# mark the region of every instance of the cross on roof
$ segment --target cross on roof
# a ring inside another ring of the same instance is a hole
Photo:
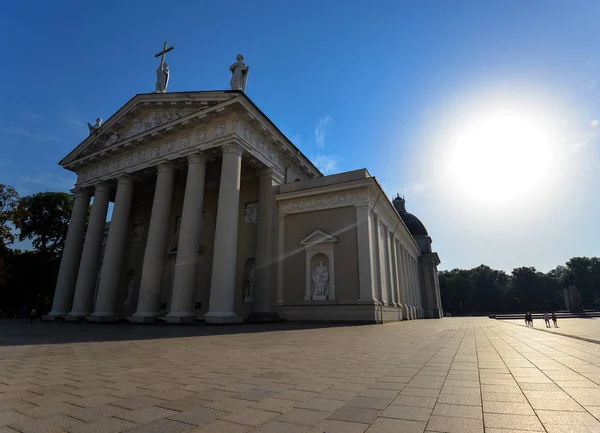
[[[161,56],[161,60],[160,66],[161,70],[164,63],[166,53],[174,49],[174,47],[171,47],[167,48],[169,42],[165,41],[163,50],[155,55],[155,58]]]

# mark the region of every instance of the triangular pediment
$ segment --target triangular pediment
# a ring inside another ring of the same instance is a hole
[[[325,232],[321,230],[317,229],[301,240],[300,244],[304,246],[308,246],[317,244],[330,243],[335,243],[340,242],[338,238]]]
[[[228,101],[235,99],[239,94],[235,92],[221,91],[208,92],[164,93],[143,94],[137,95],[122,107],[99,127],[95,130],[61,161],[60,165],[67,166],[77,160],[102,152],[112,152],[120,146],[134,142],[146,135],[154,133],[185,120],[195,114],[198,115]]]
[[[217,155],[219,146],[231,139],[238,140],[247,146],[248,154],[260,158],[265,166],[282,167],[288,160],[298,172],[309,178],[322,176],[318,169],[243,92],[227,90],[173,93],[154,93],[137,95],[129,101],[84,140],[59,163],[62,167],[77,173],[79,185],[87,186],[98,179],[128,170],[134,171],[148,164],[149,159],[182,153],[180,149],[206,151],[210,148],[209,154]]]

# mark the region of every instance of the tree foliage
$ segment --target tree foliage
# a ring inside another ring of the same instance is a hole
[[[569,284],[571,274],[576,288],[581,294],[584,308],[597,309],[600,305],[600,258],[574,257],[564,265],[560,265],[547,273],[542,273],[531,267],[521,267],[513,269],[510,275],[502,271],[494,270],[484,265],[468,270],[456,269],[439,272],[440,289],[444,311],[457,315],[510,312],[556,310],[565,309],[563,291]]]
[[[51,305],[60,262],[60,258],[69,223],[73,198],[71,194],[60,192],[43,192],[20,198],[12,186],[0,185],[0,316],[4,314],[11,315],[17,313],[25,306],[36,309],[40,312],[48,311]],[[33,251],[23,251],[6,247],[15,241],[15,229],[20,240],[32,240]]]
[[[62,192],[42,192],[21,198],[18,203],[14,221],[16,227],[19,231],[19,240],[30,239],[36,251],[57,255],[61,252],[67,233],[73,202],[73,195]]]
[[[14,235],[10,224],[14,221],[19,199],[17,191],[12,187],[8,185],[0,184],[0,250],[4,250],[6,247],[14,242]]]

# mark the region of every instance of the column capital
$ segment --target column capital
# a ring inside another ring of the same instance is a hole
[[[82,198],[89,197],[89,191],[85,188],[77,187],[70,190],[70,192],[74,194],[77,198],[78,197]]]
[[[207,158],[204,154],[200,153],[194,153],[187,156],[188,164],[204,164],[207,162]]]
[[[273,168],[264,168],[256,171],[257,176],[262,179],[267,178],[274,178],[275,176],[275,172]]]
[[[134,181],[135,178],[133,176],[125,174],[127,175],[118,176],[117,181],[118,185],[132,185]]]
[[[104,182],[101,182],[94,185],[95,192],[99,192],[110,191],[110,186],[108,183]]]
[[[237,156],[242,156],[243,152],[243,148],[240,145],[233,143],[229,144],[227,144],[223,146],[222,147],[222,151],[223,155],[224,155],[228,153],[233,153],[239,155]]]
[[[166,162],[162,162],[156,166],[157,173],[173,173],[175,169],[175,168],[170,162],[164,161]]]

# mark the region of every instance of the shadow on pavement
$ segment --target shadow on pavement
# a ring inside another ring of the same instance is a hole
[[[12,319],[0,319],[0,347],[7,346],[56,344],[91,342],[101,342],[195,337],[221,335],[259,333],[268,332],[302,330],[348,326],[356,326],[356,324],[308,323],[281,322],[274,323],[229,325],[225,326],[207,326],[203,324],[191,325],[168,325],[163,323],[153,324],[130,324],[125,322],[113,324],[50,322],[35,321],[31,324],[28,320]]]

